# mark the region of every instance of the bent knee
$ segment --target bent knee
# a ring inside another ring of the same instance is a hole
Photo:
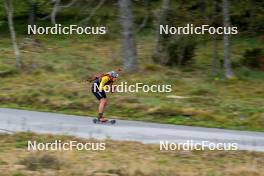
[[[100,104],[101,103],[105,105],[107,104],[106,98],[105,100],[104,98],[100,100]]]

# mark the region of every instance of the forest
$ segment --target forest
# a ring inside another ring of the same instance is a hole
[[[122,68],[119,81],[126,81],[130,83],[141,82],[148,84],[172,84],[172,93],[137,93],[115,94],[111,95],[107,115],[119,119],[129,119],[174,124],[178,124],[246,130],[263,131],[264,123],[264,71],[264,22],[264,2],[260,0],[225,0],[221,1],[203,0],[194,1],[172,0],[64,0],[0,0],[0,106],[24,109],[58,112],[69,114],[88,115],[96,115],[96,101],[89,91],[90,85],[83,81],[88,76],[116,69]],[[51,27],[57,24],[63,26],[76,25],[84,27],[95,26],[107,27],[104,35],[70,35],[34,34],[28,35],[28,25],[46,27]],[[201,35],[193,34],[184,35],[178,34],[160,34],[160,25],[166,25],[173,27],[185,26],[189,24],[196,26],[207,25],[213,27],[236,27],[238,34],[213,34],[205,33]]]

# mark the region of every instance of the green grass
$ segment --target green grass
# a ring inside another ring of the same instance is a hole
[[[243,130],[264,131],[264,72],[235,66],[236,80],[224,80],[221,76],[215,77],[210,76],[210,42],[200,44],[196,50],[195,62],[189,69],[183,68],[170,68],[156,65],[152,63],[151,58],[152,45],[153,41],[149,36],[138,36],[139,54],[140,70],[132,74],[122,74],[117,82],[125,81],[129,83],[140,82],[147,84],[171,84],[173,91],[169,93],[119,93],[108,95],[109,104],[106,111],[106,116],[121,119],[126,119],[175,124],[225,128]],[[96,115],[97,102],[90,91],[90,85],[80,82],[85,76],[107,71],[121,67],[122,61],[119,40],[109,40],[99,37],[70,36],[69,38],[57,38],[57,36],[35,36],[40,40],[41,47],[29,46],[21,51],[24,67],[23,72],[16,72],[15,67],[15,61],[9,38],[4,36],[0,42],[1,51],[0,66],[0,71],[10,71],[10,75],[5,76],[0,79],[0,106],[14,108],[56,112],[81,115]],[[258,45],[262,46],[257,39],[242,37],[232,39],[232,57],[236,63],[241,59],[244,50]],[[221,41],[219,41],[219,55],[221,52]],[[172,98],[179,95],[186,98]],[[19,41],[23,41],[20,36]]]

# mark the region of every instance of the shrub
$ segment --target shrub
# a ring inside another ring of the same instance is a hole
[[[3,161],[0,157],[0,165],[6,165],[9,164],[5,161]]]
[[[261,66],[261,60],[260,62],[259,58],[262,54],[262,49],[260,48],[255,48],[251,49],[247,49],[244,53],[243,56],[242,64],[245,66],[252,68],[258,68],[258,70]]]
[[[193,60],[196,43],[194,40],[186,39],[180,40],[182,39],[178,39],[173,41],[168,44],[168,49],[167,47],[168,55],[169,59],[166,65],[171,65],[171,66],[175,65],[180,66],[184,66],[191,63]]]
[[[149,71],[157,71],[161,70],[161,67],[159,65],[151,64],[147,64],[146,66],[145,64],[144,70]]]
[[[28,170],[33,170],[33,171],[44,168],[49,169],[59,169],[61,165],[61,163],[57,157],[47,154],[41,155],[32,154],[22,159],[19,163],[23,165],[25,165]]]
[[[13,176],[26,176],[26,175],[20,172],[17,172],[12,175]]]
[[[0,70],[0,78],[9,77],[7,76],[12,76],[18,73],[18,70],[14,69],[9,69],[7,70]]]
[[[191,94],[197,96],[201,96],[214,95],[216,92],[208,85],[204,85],[202,86],[195,86],[191,92]]]

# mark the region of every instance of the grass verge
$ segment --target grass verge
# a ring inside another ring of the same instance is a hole
[[[83,142],[99,142],[93,139],[88,140],[67,136],[40,135],[32,133],[18,133],[12,135],[0,134],[0,171],[3,176],[15,175],[26,176],[36,175],[41,176],[51,175],[78,176],[152,176],[192,176],[196,175],[205,176],[217,176],[222,175],[241,176],[262,176],[264,172],[264,153],[259,152],[237,151],[185,151],[181,150],[173,151],[160,151],[158,145],[146,145],[141,143],[128,141],[124,142],[108,140],[102,141],[106,143],[106,151],[80,151],[76,150],[68,151],[27,151],[27,142],[28,140],[46,143],[60,140],[64,142],[72,140]]]

